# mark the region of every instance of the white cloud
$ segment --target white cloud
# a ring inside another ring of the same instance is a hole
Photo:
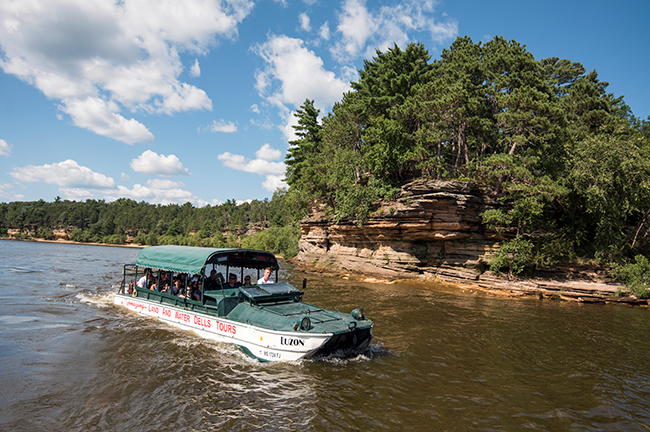
[[[311,31],[310,19],[309,16],[305,13],[300,13],[299,16],[300,28],[303,30],[308,32]]]
[[[277,160],[281,158],[282,154],[280,150],[275,149],[271,148],[267,142],[255,153],[257,158],[262,160],[269,161]]]
[[[341,11],[338,15],[339,23],[337,27],[337,32],[341,37],[331,49],[332,54],[340,63],[349,62],[350,58],[356,58],[360,56],[371,58],[375,53],[376,48],[385,51],[395,44],[404,47],[412,40],[408,32],[428,31],[433,42],[442,43],[455,37],[458,33],[458,25],[456,21],[450,20],[438,23],[433,16],[435,2],[431,0],[405,0],[396,5],[382,6],[375,10],[370,10],[366,5],[366,0],[345,0]]]
[[[115,189],[106,192],[105,200],[112,201],[122,197],[140,201],[144,200],[154,204],[182,204],[186,202],[198,203],[204,206],[206,202],[197,198],[189,191],[182,189],[184,183],[161,179],[151,179],[144,185],[140,184],[136,184],[130,189],[123,186],[119,186]]]
[[[329,24],[330,23],[326,22],[320,27],[319,32],[319,36],[326,41],[330,39],[330,31]]]
[[[288,111],[288,110],[284,113],[285,121],[283,126],[281,129],[287,141],[288,142],[298,140],[299,138],[293,126],[297,126],[299,119],[294,115],[297,111]]]
[[[251,104],[250,110],[255,113],[259,114],[260,112],[259,108],[257,104],[253,104],[252,106]]]
[[[190,70],[190,75],[193,77],[199,77],[201,73],[201,70],[199,64],[198,59],[196,59]]]
[[[97,134],[109,137],[129,144],[133,144],[137,142],[149,142],[153,141],[154,136],[143,124],[133,119],[128,120],[115,112],[119,110],[114,102],[107,102],[99,98],[89,97],[84,100],[78,99],[71,99],[65,100],[61,109],[65,112],[70,115],[75,125],[91,131]]]
[[[12,150],[12,146],[3,139],[0,139],[0,156],[6,156],[6,157],[10,156]]]
[[[183,52],[205,54],[218,37],[231,38],[236,37],[238,24],[249,14],[254,5],[253,0],[227,0],[216,2],[201,0],[187,0],[180,2],[150,0],[130,1],[45,0],[10,1],[0,2],[0,48],[3,54],[0,58],[0,67],[5,73],[14,75],[40,90],[49,98],[59,102],[61,110],[70,116],[74,124],[98,134],[128,143],[152,141],[154,135],[136,119],[127,119],[120,113],[125,109],[135,112],[172,114],[177,112],[211,108],[212,102],[203,90],[179,81],[183,68],[180,57]],[[197,60],[189,74],[200,72]]]
[[[261,96],[266,98],[272,105],[286,109],[285,105],[289,104],[298,107],[308,98],[315,100],[315,104],[321,107],[329,106],[341,99],[343,93],[349,90],[349,83],[338,78],[333,72],[325,70],[322,59],[317,56],[314,52],[306,48],[303,41],[285,36],[270,36],[267,42],[254,47],[255,52],[266,61],[267,67],[256,74],[256,87]]]
[[[266,177],[266,180],[262,184],[263,188],[271,192],[273,192],[280,188],[286,188],[287,184],[281,176],[270,175]]]
[[[5,199],[9,201],[17,201],[22,200],[26,197],[25,196],[21,194],[17,194],[12,192],[13,187],[14,186],[8,183],[4,183],[6,184],[0,184],[0,199]]]
[[[132,160],[130,164],[131,168],[135,171],[143,174],[159,176],[168,176],[185,175],[189,174],[188,170],[181,163],[177,156],[173,155],[166,156],[164,155],[159,155],[151,150],[147,150],[141,154],[138,158]]]
[[[227,122],[222,119],[218,120],[214,120],[212,124],[207,128],[212,132],[233,133],[237,131],[237,126],[232,122]]]
[[[197,199],[197,200],[193,202],[194,206],[199,207],[204,207],[208,205],[215,206],[219,206],[223,204],[223,202],[217,199],[213,199],[209,202],[202,199]]]
[[[84,201],[88,199],[93,199],[94,195],[91,191],[81,188],[59,188],[59,192],[63,197],[65,199],[73,201]]]
[[[17,180],[26,183],[35,183],[40,182],[55,185],[66,188],[79,188],[96,189],[111,188],[116,185],[113,179],[102,174],[94,172],[90,169],[79,165],[76,161],[68,159],[68,160],[58,163],[35,166],[30,165],[20,168],[14,168],[9,174]]]
[[[284,163],[280,162],[272,162],[261,159],[250,160],[241,155],[237,155],[226,152],[219,155],[218,158],[226,167],[241,171],[263,175],[276,175],[283,174],[286,168]]]
[[[262,185],[266,190],[273,191],[282,185],[286,185],[282,180],[287,166],[282,162],[271,162],[281,158],[282,154],[279,150],[271,148],[268,144],[264,144],[256,153],[256,159],[251,160],[242,155],[238,155],[227,152],[219,155],[218,158],[223,164],[226,167],[237,170],[267,176]]]

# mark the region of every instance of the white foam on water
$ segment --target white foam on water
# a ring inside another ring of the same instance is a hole
[[[75,297],[82,303],[96,306],[100,308],[113,307],[114,303],[114,293],[103,294],[99,294],[83,293],[83,292],[76,295]]]

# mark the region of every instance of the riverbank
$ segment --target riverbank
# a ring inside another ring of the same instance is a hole
[[[611,281],[607,270],[592,264],[568,263],[537,271],[532,278],[509,277],[485,270],[501,245],[512,233],[498,233],[484,224],[482,214],[487,210],[500,208],[500,204],[486,191],[471,182],[433,181],[416,181],[403,186],[399,196],[395,201],[384,203],[361,224],[354,220],[336,219],[315,209],[301,221],[300,252],[295,261],[305,270],[353,277],[371,281],[421,280],[450,283],[459,287],[501,296],[550,298],[587,303],[623,303],[648,305],[647,301],[628,296],[623,285]]]
[[[70,244],[101,246],[125,247],[128,248],[143,248],[147,246],[145,246],[134,244],[111,244],[107,243],[87,242],[77,242],[70,240],[59,239],[51,240],[42,239],[38,238],[30,239],[19,239],[7,237],[0,237],[0,240],[13,241],[38,242],[47,243]]]
[[[541,277],[523,278],[497,274],[489,271],[477,275],[473,272],[466,269],[442,268],[437,275],[420,275],[404,274],[400,277],[386,278],[379,276],[370,276],[331,265],[317,262],[308,263],[294,259],[290,259],[296,266],[297,271],[329,277],[341,277],[368,283],[396,284],[402,281],[419,281],[425,283],[442,283],[453,286],[460,290],[478,292],[493,296],[517,298],[534,297],[540,299],[546,299],[584,303],[617,303],[648,307],[649,303],[647,299],[640,299],[633,295],[628,295],[623,285],[606,280],[595,270],[572,268],[556,269]]]

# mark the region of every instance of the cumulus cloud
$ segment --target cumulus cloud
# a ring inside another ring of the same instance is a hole
[[[10,173],[12,177],[21,182],[30,183],[35,183],[40,182],[55,185],[66,188],[102,189],[115,187],[115,183],[113,179],[102,174],[94,172],[90,169],[86,167],[78,165],[76,161],[68,159],[62,162],[37,166],[30,165],[23,167],[13,169]]]
[[[0,199],[5,199],[9,201],[19,201],[24,199],[25,197],[24,195],[15,193],[12,191],[14,186],[8,183],[0,184]]]
[[[143,174],[159,176],[168,176],[185,175],[189,174],[188,170],[181,163],[177,156],[173,155],[166,156],[164,155],[160,155],[148,149],[137,158],[133,159],[130,164],[131,168],[135,171]]]
[[[255,153],[257,158],[266,161],[270,161],[277,160],[281,158],[282,154],[280,150],[274,149],[267,143],[266,143]]]
[[[326,22],[319,28],[319,36],[326,41],[330,39],[330,31],[329,24],[330,23]]]
[[[308,32],[311,31],[310,19],[308,15],[305,13],[300,13],[299,15],[299,19],[300,27],[301,29]]]
[[[59,188],[59,192],[63,197],[64,199],[72,201],[84,201],[88,199],[93,199],[95,194],[86,189],[80,188]]]
[[[340,62],[345,62],[352,58],[362,56],[368,58],[374,56],[376,47],[384,51],[396,44],[403,47],[411,40],[409,33],[425,31],[429,33],[432,40],[436,43],[442,43],[455,37],[458,33],[458,22],[451,20],[439,22],[433,18],[435,2],[431,0],[406,0],[394,5],[381,6],[372,10],[367,7],[365,0],[345,0],[338,15],[339,24],[336,29],[340,38],[331,48],[332,55]]]
[[[270,191],[277,189],[276,185],[287,185],[282,181],[286,167],[283,162],[272,162],[282,157],[282,152],[273,148],[268,144],[264,144],[256,153],[256,159],[249,159],[242,155],[238,155],[227,152],[219,155],[218,158],[226,167],[237,170],[266,176],[266,180],[261,184],[264,188]]]
[[[280,35],[281,36],[270,36],[267,42],[254,47],[254,51],[266,61],[266,69],[256,72],[256,87],[261,96],[268,100],[273,105],[285,110],[287,104],[299,107],[308,98],[315,100],[315,104],[321,107],[328,106],[341,99],[343,93],[349,90],[349,83],[336,76],[334,72],[328,71],[324,68],[323,60],[312,51],[306,48],[302,40]]]
[[[60,107],[63,111],[69,114],[75,125],[101,135],[109,137],[129,144],[133,144],[137,142],[149,142],[153,141],[154,136],[143,124],[133,119],[128,120],[114,111],[118,110],[117,105],[113,102],[107,102],[99,98],[89,97],[83,100],[79,99],[69,99]]]
[[[287,187],[287,184],[281,176],[270,175],[266,177],[266,180],[262,184],[263,188],[268,191],[273,192],[278,189]]]
[[[0,156],[6,156],[6,157],[10,156],[12,150],[12,146],[3,139],[0,139]]]
[[[171,114],[188,110],[211,109],[212,103],[205,91],[178,80],[184,68],[179,57],[182,52],[205,54],[217,37],[234,38],[239,24],[255,6],[252,0],[227,0],[216,2],[201,0],[186,0],[182,2],[161,2],[153,0],[127,1],[34,0],[0,2],[0,48],[3,54],[0,58],[0,67],[5,73],[14,75],[43,92],[46,97],[57,101],[62,112],[69,115],[74,124],[98,134],[128,143],[152,141],[153,136],[144,124],[133,118],[127,118],[121,113],[125,109],[134,112]],[[189,74],[201,73],[196,60]]]
[[[136,184],[130,189],[124,186],[119,186],[113,190],[107,191],[106,200],[113,201],[119,198],[127,198],[139,201],[143,200],[151,203],[164,205],[171,204],[182,204],[186,202],[196,203],[206,205],[206,201],[200,200],[189,191],[183,189],[184,183],[163,179],[152,179],[147,181],[145,185],[140,184]]]
[[[198,59],[196,59],[190,70],[190,75],[193,77],[199,77],[201,73],[201,72],[199,64]]]
[[[214,120],[212,124],[207,129],[213,132],[233,133],[237,131],[237,126],[232,122],[227,122],[221,118],[220,120]]]

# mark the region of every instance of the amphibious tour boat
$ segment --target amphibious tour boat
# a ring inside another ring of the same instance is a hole
[[[288,283],[278,281],[278,261],[272,253],[261,251],[237,249],[221,249],[181,246],[150,246],[140,251],[134,264],[124,265],[124,277],[113,302],[141,315],[154,317],[174,326],[193,331],[202,337],[238,345],[246,354],[264,361],[289,361],[337,352],[357,352],[366,348],[371,341],[373,323],[366,318],[362,309],[355,309],[349,314],[327,310],[302,302],[306,280],[302,292]]]

